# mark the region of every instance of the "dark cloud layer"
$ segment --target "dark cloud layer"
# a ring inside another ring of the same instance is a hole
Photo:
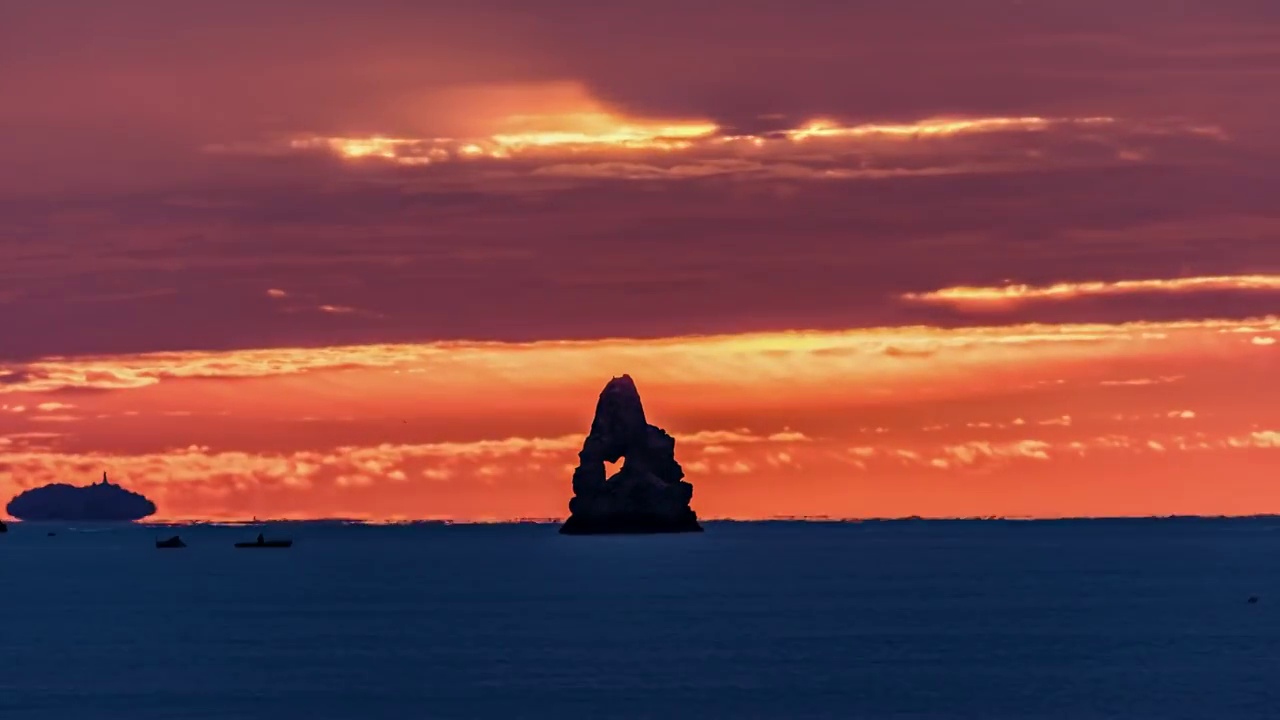
[[[0,356],[469,338],[528,339],[971,321],[969,312],[902,303],[901,294],[955,286],[1280,273],[1279,145],[1269,123],[1279,110],[1280,10],[1271,2],[953,2],[787,3],[656,2],[633,6],[560,1],[532,6],[503,1],[436,7],[410,1],[180,4],[144,1],[40,3],[0,3]],[[682,150],[534,154],[412,166],[290,147],[295,137],[467,138],[495,102],[575,91],[631,117],[708,120],[720,125],[714,140]],[[1015,308],[998,317],[1017,320],[1105,320],[1273,314],[1277,296],[1257,292],[1102,298]],[[960,115],[981,118],[1062,118],[1062,124],[913,138],[883,136],[722,146],[717,138],[734,134],[769,135],[824,116],[850,127]]]

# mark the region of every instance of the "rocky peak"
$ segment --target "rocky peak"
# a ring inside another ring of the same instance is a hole
[[[628,450],[643,445],[646,440],[648,428],[641,398],[634,382],[628,374],[610,380],[599,396],[588,439],[593,442],[592,452],[606,462],[615,462],[627,454]]]
[[[693,489],[691,484],[682,481],[684,473],[674,456],[675,439],[658,427],[648,424],[638,390],[629,374],[611,379],[599,396],[590,431],[579,454],[580,462],[573,476],[574,497],[570,504],[571,516],[560,531],[569,534],[584,534],[630,532],[676,532],[701,530],[689,505]],[[605,463],[626,460],[621,470],[606,480]]]

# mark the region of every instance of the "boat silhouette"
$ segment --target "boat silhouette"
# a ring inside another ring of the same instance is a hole
[[[262,534],[259,534],[255,542],[243,542],[235,543],[235,548],[289,548],[292,544],[292,540],[266,540]]]
[[[185,543],[179,536],[176,535],[164,540],[156,540],[155,545],[157,549],[183,548],[187,547]]]

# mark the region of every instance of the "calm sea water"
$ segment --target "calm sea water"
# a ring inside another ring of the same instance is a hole
[[[231,543],[256,535],[257,528],[179,527],[190,548],[157,552],[151,543],[164,528],[15,524],[0,540],[0,718],[130,718],[664,718],[1280,718],[1280,519],[1044,522],[711,523],[703,535],[639,537],[562,537],[549,525],[465,526],[370,526],[316,523],[271,525],[267,536],[291,536],[297,544],[284,551],[234,550]]]

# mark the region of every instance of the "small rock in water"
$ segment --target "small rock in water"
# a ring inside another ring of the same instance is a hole
[[[1250,604],[1256,604],[1260,601],[1259,600],[1258,596],[1250,596],[1247,602]]]

